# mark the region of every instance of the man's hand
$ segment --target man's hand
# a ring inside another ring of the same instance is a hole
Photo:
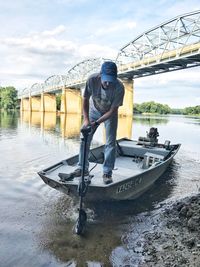
[[[93,128],[97,128],[99,125],[100,124],[96,121],[92,121],[94,122],[91,122],[91,127]]]
[[[92,124],[90,122],[88,119],[85,119],[83,123],[83,126],[81,127],[86,127]]]

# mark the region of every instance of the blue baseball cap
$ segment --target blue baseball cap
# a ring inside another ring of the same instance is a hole
[[[116,82],[117,78],[117,67],[115,63],[111,61],[106,61],[102,64],[101,69],[101,78],[102,82]]]

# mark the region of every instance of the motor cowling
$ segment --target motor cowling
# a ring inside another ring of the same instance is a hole
[[[152,127],[152,129],[151,127],[148,134],[147,132],[147,137],[152,138],[156,140],[159,135],[157,128]]]
[[[159,136],[159,132],[158,132],[157,128],[153,127],[151,127],[149,131],[148,133],[147,131],[147,137],[139,137],[138,141],[138,145],[139,144],[146,146],[154,146],[158,143],[158,139],[157,137]]]

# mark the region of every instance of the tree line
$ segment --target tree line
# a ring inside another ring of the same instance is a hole
[[[9,110],[15,110],[18,106],[17,94],[17,90],[14,87],[10,86],[8,87],[0,87],[0,109]]]
[[[155,101],[151,101],[149,102],[144,102],[140,104],[134,104],[133,113],[136,114],[174,114],[193,115],[200,115],[200,105],[199,105],[192,107],[188,107],[181,109],[174,108],[170,108],[168,105],[154,102]]]
[[[133,113],[136,114],[146,114],[144,113],[151,114],[174,114],[193,115],[200,115],[200,105],[199,105],[192,107],[187,107],[183,109],[174,109],[169,107],[168,105],[154,102],[155,101],[152,101],[148,102],[144,102],[140,104],[134,104]],[[17,91],[14,87],[10,86],[8,87],[0,87],[0,109],[9,110],[14,110],[19,107],[19,103],[17,99]],[[61,94],[56,95],[57,110],[61,109],[60,108],[61,102]]]

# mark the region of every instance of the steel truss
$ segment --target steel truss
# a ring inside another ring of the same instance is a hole
[[[121,74],[119,75],[129,78],[137,78],[143,76],[151,75],[168,71],[191,67],[198,66],[200,58],[199,54],[200,50],[200,11],[194,12],[179,16],[157,26],[145,32],[137,37],[122,48],[120,50],[116,60]]]

